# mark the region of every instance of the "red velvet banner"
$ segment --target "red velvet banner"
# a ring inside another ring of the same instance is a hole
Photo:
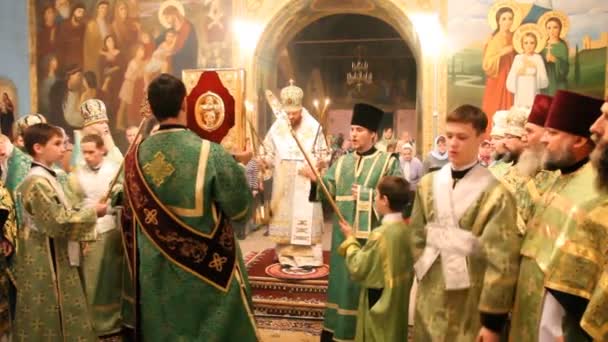
[[[221,142],[228,132],[235,124],[235,100],[228,90],[223,84],[217,72],[213,71],[205,71],[201,75],[196,85],[187,96],[187,124],[190,129],[204,139],[217,143]]]

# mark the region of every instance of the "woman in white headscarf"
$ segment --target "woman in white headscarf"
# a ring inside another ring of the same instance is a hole
[[[439,169],[448,162],[447,143],[445,136],[440,135],[436,137],[433,149],[424,161],[423,166],[423,170],[424,174],[435,171]]]
[[[401,146],[399,155],[400,166],[402,170],[404,176],[410,185],[410,190],[415,191],[417,185],[423,175],[423,164],[419,159],[415,157],[413,146],[408,143],[406,143]]]

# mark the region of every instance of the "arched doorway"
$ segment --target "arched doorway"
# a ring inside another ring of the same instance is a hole
[[[280,54],[294,37],[306,27],[322,18],[334,15],[357,14],[376,18],[393,28],[399,35],[411,52],[416,66],[416,85],[417,93],[415,103],[417,121],[415,133],[419,141],[432,141],[431,132],[431,120],[425,120],[421,118],[431,118],[432,105],[421,101],[423,95],[430,96],[431,82],[426,82],[427,78],[432,80],[432,73],[426,71],[431,69],[432,62],[423,60],[420,41],[408,16],[403,10],[392,1],[375,1],[368,6],[341,6],[339,1],[333,1],[333,6],[315,6],[322,1],[310,0],[289,1],[289,6],[284,6],[269,20],[260,37],[253,56],[250,83],[248,89],[256,94],[258,109],[258,124],[262,132],[267,129],[272,121],[271,115],[265,101],[264,90],[269,89],[280,89],[284,84],[278,84],[277,64],[279,64]]]
[[[331,99],[331,105],[323,124],[328,134],[348,136],[350,128],[350,113],[355,103],[364,102],[373,104],[383,109],[385,113],[381,127],[391,127],[397,132],[416,133],[416,62],[410,48],[394,28],[376,17],[354,14],[334,14],[315,21],[298,32],[279,55],[276,73],[278,90],[292,79],[305,91],[304,105],[314,114],[322,110],[324,99]],[[314,98],[321,103],[317,111],[313,105]],[[365,64],[365,69],[352,70]]]

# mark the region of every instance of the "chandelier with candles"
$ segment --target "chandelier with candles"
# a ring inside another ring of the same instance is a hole
[[[357,60],[351,63],[351,71],[347,72],[346,79],[347,85],[351,86],[356,87],[357,91],[361,92],[363,86],[372,84],[373,80],[373,76],[372,72],[368,71],[369,66],[367,61],[363,59],[363,46],[359,46],[354,50],[357,56]]]

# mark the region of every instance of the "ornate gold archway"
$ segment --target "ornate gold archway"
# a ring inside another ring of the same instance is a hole
[[[435,90],[434,77],[434,62],[422,57],[423,53],[420,41],[407,11],[394,0],[354,1],[362,4],[358,7],[351,4],[341,5],[339,1],[297,0],[291,0],[281,7],[267,22],[258,41],[250,66],[250,77],[248,81],[248,94],[255,94],[252,100],[257,101],[259,110],[258,126],[264,128],[269,126],[270,114],[266,114],[264,93],[265,89],[277,89],[276,78],[278,58],[279,53],[297,33],[310,24],[319,19],[327,16],[339,14],[357,14],[375,17],[387,23],[397,31],[411,50],[415,58],[417,69],[417,91],[416,110],[418,117],[417,137],[423,143],[418,145],[420,152],[426,152],[432,144],[433,136],[433,94]],[[445,99],[445,88],[443,82],[439,82],[439,98]],[[442,100],[439,106],[439,113],[445,113],[445,100]],[[332,3],[323,7],[315,6],[318,2]],[[444,61],[440,60],[440,66],[445,67]]]

